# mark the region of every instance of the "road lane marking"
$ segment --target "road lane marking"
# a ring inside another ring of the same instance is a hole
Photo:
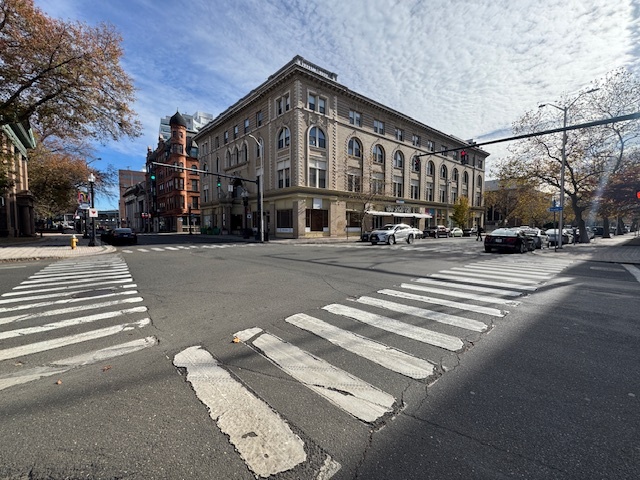
[[[487,325],[482,322],[441,312],[405,305],[398,303],[366,296],[357,299],[356,302],[388,310],[395,311],[414,316],[427,319],[441,323],[446,324],[473,331],[480,332],[487,330]]]
[[[639,269],[633,265],[629,264],[622,264],[622,266],[634,276],[639,283],[640,281],[640,269]]]
[[[407,353],[351,332],[336,327],[314,317],[300,313],[287,317],[285,321],[320,337],[346,350],[363,357],[391,370],[414,379],[423,379],[433,374],[435,365],[427,361],[413,356]]]
[[[461,282],[474,283],[483,286],[489,286],[513,289],[517,289],[529,291],[533,291],[537,290],[538,286],[516,285],[512,283],[507,283],[494,281],[471,276],[461,275],[458,271],[455,275],[455,282]],[[452,274],[443,274],[442,272],[429,275],[430,278],[450,280],[452,279]]]
[[[131,283],[130,284],[120,285],[104,286],[104,284],[76,286],[68,287],[60,287],[67,291],[59,291],[55,293],[27,296],[33,293],[40,292],[44,290],[38,289],[33,292],[29,291],[11,292],[1,295],[0,304],[5,304],[25,301],[38,300],[50,298],[58,298],[64,296],[76,295],[82,293],[96,291],[96,289],[103,290],[113,290],[120,289],[137,288],[137,284]],[[43,291],[48,291],[59,290],[55,288],[53,289],[47,289]],[[110,283],[122,283],[120,282],[107,282]],[[5,298],[9,296],[12,298]],[[76,289],[81,288],[81,290]]]
[[[224,369],[220,367],[214,357],[198,345],[183,350],[174,357],[174,366],[187,369],[187,381],[190,382],[198,398],[209,410],[210,417],[216,422],[220,430],[229,437],[230,442],[234,446],[249,468],[258,476],[267,477],[289,470],[306,460],[303,441],[294,433],[286,422],[265,403],[250,392]]]
[[[24,286],[20,285],[16,286],[12,292],[9,292],[2,295],[3,297],[8,296],[22,295],[32,293],[48,292],[70,290],[80,288],[86,288],[90,287],[95,288],[99,288],[107,285],[131,283],[133,280],[129,275],[129,278],[124,278],[116,280],[102,281],[99,283],[86,285],[67,285],[56,287],[46,288],[42,288],[31,285]],[[28,288],[33,289],[26,292],[20,291],[14,291],[20,289],[23,290]]]
[[[490,296],[483,296],[465,292],[460,292],[449,289],[448,290],[433,287],[423,286],[414,284],[402,283],[401,288],[448,296],[467,299],[485,303],[492,303],[510,305],[518,306],[520,302],[514,300],[506,299]]]
[[[468,277],[472,277],[478,279],[482,279],[486,278],[491,279],[498,279],[504,282],[506,281],[511,282],[517,284],[533,284],[533,285],[541,283],[539,280],[526,279],[515,276],[510,276],[503,273],[502,274],[492,273],[486,273],[467,271],[464,272],[451,270],[443,270],[438,272],[438,274],[443,274],[452,276],[456,277],[460,275]],[[520,288],[520,287],[516,285],[516,288]]]
[[[84,278],[88,276],[95,276],[99,274],[106,274],[121,273],[128,272],[128,268],[125,264],[125,266],[115,268],[111,268],[107,270],[102,270],[94,273],[96,275],[89,275],[85,272],[70,271],[51,273],[40,273],[30,276],[29,279],[34,284],[33,280],[40,280],[45,281],[45,279],[54,279],[51,281],[59,280],[63,280],[66,278]],[[91,270],[95,272],[95,268]]]
[[[454,288],[459,290],[463,290],[488,293],[506,296],[522,296],[524,292],[518,291],[501,289],[495,288],[485,287],[477,285],[470,285],[459,283],[452,279],[447,277],[449,281],[438,280],[430,278],[419,278],[413,279],[414,282],[431,285],[441,286],[449,288]]]
[[[393,396],[309,353],[268,333],[264,333],[256,338],[251,342],[261,353],[286,373],[338,407],[364,422],[373,423],[385,414],[392,412],[395,401]]]
[[[37,288],[40,286],[46,286],[46,284],[54,282],[64,282],[66,284],[80,284],[98,280],[99,282],[103,279],[114,279],[126,277],[130,277],[130,272],[126,271],[124,272],[103,272],[92,274],[82,275],[78,274],[68,278],[74,278],[72,279],[46,279],[26,280],[22,282],[18,288]]]
[[[0,307],[0,313],[2,313],[39,308],[57,305],[76,303],[121,296],[138,294],[138,292],[134,290],[124,291],[101,294],[83,297],[60,299],[51,301],[34,303],[30,303],[8,307]],[[95,292],[95,290],[88,290],[87,292]],[[57,298],[61,296],[59,294],[54,296]],[[2,319],[0,317],[0,324],[2,323]]]
[[[449,270],[466,273],[487,273],[494,277],[504,278],[506,276],[514,275],[518,278],[538,280],[539,283],[556,275],[556,272],[552,273],[531,273],[531,268],[511,269],[503,269],[498,266],[494,267],[480,266],[464,266],[460,267],[453,267]]]
[[[0,376],[0,390],[42,378],[48,376],[65,373],[71,369],[100,362],[112,358],[132,353],[158,344],[157,338],[153,336],[135,340],[121,344],[112,346],[98,350],[53,362],[46,366],[36,367],[6,375]]]
[[[399,298],[444,306],[461,310],[471,311],[477,313],[498,317],[503,317],[509,312],[490,307],[482,306],[432,297],[420,295],[389,289],[383,289],[378,291],[378,293]]]
[[[96,339],[139,328],[149,325],[151,321],[148,317],[138,321],[104,328],[83,333],[25,345],[4,350],[0,350],[0,361],[46,351],[91,340]]]
[[[464,345],[463,341],[456,337],[429,330],[424,328],[415,326],[384,316],[371,313],[355,308],[337,304],[332,304],[321,308],[335,314],[348,317],[361,322],[392,333],[428,344],[440,347],[452,351],[457,351],[462,349]]]

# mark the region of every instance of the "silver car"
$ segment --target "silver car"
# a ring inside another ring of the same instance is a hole
[[[406,224],[401,223],[397,224],[388,224],[378,229],[372,231],[369,237],[370,242],[374,245],[381,243],[394,244],[398,241],[405,241],[410,244],[415,240],[416,234],[413,228]]]

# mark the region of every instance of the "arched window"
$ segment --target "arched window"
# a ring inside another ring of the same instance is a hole
[[[290,146],[290,133],[288,128],[284,127],[280,132],[278,138],[278,149],[282,149]]]
[[[248,148],[246,142],[242,147],[241,162],[245,163],[246,162],[248,161]]]
[[[231,152],[229,151],[227,151],[225,157],[225,167],[230,167],[231,165]]]
[[[446,166],[444,165],[442,165],[440,171],[440,178],[443,179],[447,179],[448,177],[448,171]]]
[[[466,185],[468,185],[469,181],[469,177],[468,172],[465,171],[463,174],[463,183]]]
[[[459,173],[457,169],[455,168],[454,168],[452,176],[452,180],[457,183],[459,180]]]
[[[238,164],[239,160],[239,152],[237,146],[235,146],[234,149],[232,157],[232,165],[234,165]]]
[[[432,176],[436,175],[435,174],[435,165],[433,161],[429,161],[427,165],[427,175]]]
[[[385,160],[385,152],[382,146],[379,145],[375,145],[373,149],[373,160],[375,163],[384,164]]]
[[[479,191],[482,191],[483,187],[483,185],[482,176],[478,175],[477,180],[476,186]]]
[[[325,134],[320,128],[316,127],[312,127],[309,134],[309,145],[315,147],[324,149],[326,146]]]
[[[394,168],[398,168],[402,169],[404,166],[404,156],[401,151],[400,152],[399,150],[395,152],[394,157]]]
[[[353,138],[349,140],[348,147],[348,155],[360,158],[362,158],[362,147],[360,142],[357,138]]]

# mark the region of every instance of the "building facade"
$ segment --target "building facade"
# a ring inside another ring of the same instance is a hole
[[[479,148],[468,147],[464,141],[438,131],[350,90],[338,83],[336,75],[298,56],[273,75],[268,80],[221,114],[196,134],[201,168],[205,171],[201,184],[202,225],[232,232],[259,226],[258,207],[259,196],[258,183],[263,186],[265,228],[270,236],[293,238],[326,236],[339,237],[360,232],[362,217],[366,228],[403,221],[421,228],[431,224],[449,224],[454,205],[460,196],[468,197],[471,208],[470,225],[482,223],[483,211],[484,164],[488,153]],[[464,149],[465,159],[459,154]]]
[[[214,119],[213,115],[209,113],[197,111],[193,115],[181,114],[186,124],[187,131],[197,132],[208,123]],[[165,117],[160,120],[160,126],[159,135],[166,141],[170,139],[171,135],[171,128],[170,123],[171,119],[170,115]]]
[[[148,198],[146,184],[144,181],[127,188],[123,195],[125,211],[126,224],[121,225],[126,227],[131,228],[136,232],[142,232],[146,233],[151,231],[151,221],[148,204]]]
[[[27,162],[29,149],[35,148],[35,140],[29,124],[9,124],[0,127],[0,162],[6,181],[1,191],[0,200],[0,236],[7,237],[30,236],[35,234],[34,198],[29,189],[28,166]]]
[[[187,123],[181,113],[177,112],[170,119],[171,134],[168,140],[159,137],[158,147],[153,151],[148,150],[146,164],[146,183],[149,211],[151,218],[150,226],[154,232],[177,232],[200,231],[200,182],[198,152],[197,144],[192,140],[196,132],[187,130]]]
[[[125,194],[129,189],[138,185],[146,180],[146,171],[138,171],[126,169],[127,170],[118,170],[119,188],[119,209],[120,227],[131,227],[131,223],[135,220],[127,214],[126,207]]]

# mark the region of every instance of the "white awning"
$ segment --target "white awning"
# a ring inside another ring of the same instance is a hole
[[[374,216],[386,216],[390,217],[411,218],[423,218],[428,219],[433,218],[431,214],[411,213],[389,212],[378,211],[374,211],[370,210],[364,213]]]

